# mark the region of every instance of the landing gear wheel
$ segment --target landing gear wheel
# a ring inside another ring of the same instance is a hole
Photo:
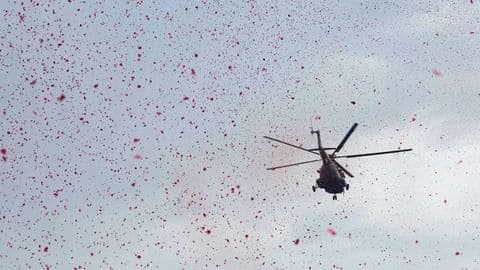
[[[346,184],[346,190],[349,190],[349,184]]]
[[[333,200],[337,200],[337,198],[336,194],[334,195],[333,196]]]
[[[316,191],[316,187],[314,186],[312,186],[313,193],[314,192]]]

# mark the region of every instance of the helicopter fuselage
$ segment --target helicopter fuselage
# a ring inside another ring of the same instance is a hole
[[[320,133],[317,129],[317,131],[311,131],[311,133],[317,135],[318,150],[321,157],[322,164],[321,168],[317,171],[320,176],[316,181],[316,186],[312,186],[313,192],[318,188],[324,189],[328,193],[334,194],[334,200],[336,200],[336,193],[343,193],[345,187],[348,191],[348,185],[345,180],[345,176],[338,166],[336,162],[334,162],[331,155],[328,155],[322,145],[320,137]]]
[[[328,193],[335,194],[344,192],[344,188],[348,185],[345,180],[345,177],[341,171],[340,171],[335,163],[330,161],[327,165],[324,163],[320,169],[316,172],[319,172],[320,176],[316,181],[317,187],[323,189]]]

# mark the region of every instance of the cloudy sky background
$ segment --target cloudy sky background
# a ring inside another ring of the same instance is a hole
[[[385,2],[323,1],[278,3],[274,1],[219,2],[173,1],[71,1],[1,1],[2,20],[0,40],[1,108],[0,146],[2,154],[0,185],[0,268],[11,269],[324,269],[471,269],[480,265],[479,173],[480,97],[479,6],[477,1],[405,1]],[[348,180],[352,188],[334,202],[329,194],[311,191],[318,163],[266,172],[265,167],[306,160],[313,156],[262,139],[264,134],[311,147],[316,141],[309,133],[310,125],[321,130],[324,145],[335,147],[355,121],[360,125],[340,153],[360,153],[412,147],[414,152],[342,161],[356,177]]]

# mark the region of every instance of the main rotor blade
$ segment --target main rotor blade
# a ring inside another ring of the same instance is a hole
[[[302,162],[291,164],[279,166],[275,167],[267,168],[267,170],[273,170],[277,169],[282,168],[293,166],[305,164],[314,162],[321,161],[321,159],[316,159],[318,160],[313,160]]]
[[[392,153],[405,152],[413,150],[411,148],[409,149],[405,149],[389,151],[379,152],[370,153],[360,154],[349,155],[339,156],[335,156],[335,158],[349,158],[360,157],[376,155],[388,154]]]
[[[312,153],[316,155],[320,155],[320,154],[315,152],[312,150],[306,149],[299,146],[294,145],[277,139],[271,137],[265,136],[263,136],[264,138],[281,143],[298,149],[303,150],[307,152]]]
[[[353,178],[354,176],[344,168],[344,167],[340,165],[337,161],[333,160],[334,163],[346,174],[350,177]]]
[[[358,123],[354,123],[353,125],[347,133],[343,139],[332,154],[334,155],[336,153],[340,151],[348,139],[354,131],[358,125]]]

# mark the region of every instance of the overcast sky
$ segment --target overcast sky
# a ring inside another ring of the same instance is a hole
[[[480,266],[480,173],[479,166],[480,106],[480,10],[478,1],[290,1],[201,1],[9,1],[1,1],[0,48],[1,95],[0,104],[0,269],[432,269],[473,269]],[[311,191],[320,164],[310,164],[271,172],[266,167],[308,160],[316,157],[261,138],[264,134],[307,147],[316,146],[309,128],[320,129],[325,146],[335,147],[355,121],[360,125],[340,153],[349,154],[413,147],[413,152],[340,161],[356,176],[348,180],[351,189],[333,202],[331,194]]]

